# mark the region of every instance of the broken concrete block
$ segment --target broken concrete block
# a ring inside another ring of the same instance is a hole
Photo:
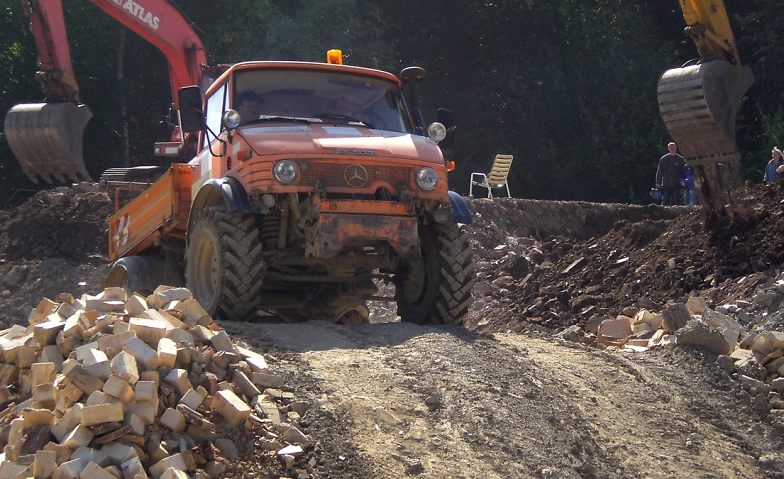
[[[159,424],[175,432],[181,432],[185,431],[186,427],[186,423],[185,418],[181,412],[177,410],[172,408],[168,408],[164,413],[159,420]]]
[[[175,344],[184,344],[190,347],[194,347],[195,341],[193,335],[182,329],[175,328],[167,330],[166,337],[167,338],[175,342]]]
[[[173,386],[179,395],[184,395],[188,390],[193,389],[192,385],[189,381],[187,371],[180,369],[173,369],[163,379],[164,382]]]
[[[81,365],[77,363],[70,368],[66,374],[66,377],[74,384],[87,394],[101,390],[103,386],[103,381],[97,377],[91,374]]]
[[[106,471],[96,463],[91,461],[87,465],[83,470],[79,477],[81,479],[116,479],[113,475]]]
[[[246,361],[251,368],[251,372],[267,372],[268,366],[266,361],[262,354],[257,353],[249,349],[238,346],[237,345],[236,349],[241,358]]]
[[[19,368],[12,364],[2,363],[4,364],[0,364],[0,385],[4,386],[8,386],[17,382],[19,377]]]
[[[155,400],[150,401],[144,400],[135,400],[127,404],[126,409],[126,413],[130,415],[136,415],[147,425],[153,424],[157,415],[158,403],[157,394]]]
[[[157,387],[154,381],[138,381],[134,387],[134,394],[133,398],[135,401],[140,400],[152,401],[155,398],[157,398]]]
[[[80,478],[81,472],[83,471],[84,467],[80,459],[74,459],[76,460],[71,460],[62,464],[58,467],[55,470],[52,474],[52,479],[71,479]]]
[[[136,361],[134,357],[125,351],[120,351],[111,361],[112,372],[132,385],[134,385],[139,379],[139,374]]]
[[[695,296],[691,296],[693,297],[689,297],[686,303],[686,308],[694,314],[697,315],[702,315],[707,308],[707,304],[704,298]]]
[[[138,416],[136,414],[126,413],[125,420],[124,418],[123,424],[131,427],[131,434],[139,436],[143,436],[145,431],[145,422]]]
[[[691,345],[704,348],[718,355],[729,355],[735,347],[735,342],[729,343],[720,330],[709,325],[705,322],[701,320],[693,319],[675,333],[679,345]]]
[[[123,343],[132,338],[136,337],[135,332],[130,331],[119,332],[114,332],[113,334],[105,335],[98,339],[98,349],[104,352],[108,358],[112,358],[121,351]]]
[[[209,339],[216,351],[222,351],[235,353],[236,355],[237,351],[234,345],[228,335],[223,329],[215,334]]]
[[[137,364],[142,364],[145,369],[150,370],[158,369],[159,363],[157,352],[138,337],[134,337],[127,340],[122,346],[123,351],[133,356],[136,360]]]
[[[40,404],[43,407],[48,408],[52,408],[57,404],[58,398],[58,390],[53,384],[49,383],[47,384],[38,384],[33,386],[32,389],[33,400]]]
[[[145,298],[135,292],[125,303],[125,309],[126,313],[133,317],[137,317],[146,310],[149,309],[149,305],[147,303]]]
[[[113,463],[118,464],[124,463],[135,457],[138,457],[136,450],[131,446],[117,442],[110,442],[101,447],[100,451],[110,457]]]
[[[128,322],[122,321],[117,321],[113,324],[112,333],[115,334],[120,334],[131,330]]]
[[[168,324],[164,321],[132,317],[129,321],[129,329],[135,332],[138,338],[146,343],[156,345],[161,338],[165,337]]]
[[[168,338],[162,338],[158,343],[157,354],[158,360],[161,366],[164,366],[170,368],[174,368],[177,360],[177,346],[175,342]]]
[[[85,425],[79,424],[73,429],[65,434],[60,442],[61,445],[74,449],[78,448],[80,446],[88,446],[94,437],[94,433]]]
[[[59,304],[44,297],[39,303],[37,307],[31,310],[28,316],[28,320],[31,325],[33,325],[45,320],[47,316],[48,316],[56,311]]]
[[[167,324],[167,329],[178,328],[183,329],[187,329],[189,325],[187,325],[178,319],[174,316],[162,310],[148,309],[143,313],[147,318],[155,321],[159,321],[163,322]]]
[[[85,465],[92,461],[102,467],[105,467],[111,465],[111,459],[104,453],[96,449],[84,446],[80,446],[71,454],[70,459],[81,459]]]
[[[50,477],[58,466],[57,459],[57,453],[54,451],[40,450],[35,452],[35,457],[33,467],[33,476],[35,479],[46,478]]]
[[[116,375],[111,375],[104,385],[103,392],[109,395],[119,399],[124,403],[127,403],[133,400],[134,396],[134,390],[128,383],[128,382]]]
[[[183,404],[189,407],[194,410],[198,409],[203,401],[203,396],[193,389],[190,389],[183,395],[178,404]]]
[[[79,403],[77,403],[70,409],[58,420],[56,424],[51,427],[51,432],[57,440],[58,442],[62,443],[64,437],[76,427],[81,422],[83,405]]]
[[[54,362],[39,362],[31,365],[31,377],[34,385],[49,384],[54,382],[56,375],[56,368]]]
[[[160,479],[188,479],[188,475],[185,471],[178,470],[173,467],[166,470],[161,474]]]
[[[89,426],[110,422],[121,422],[124,417],[124,408],[122,403],[117,403],[103,404],[85,407],[82,412],[82,425]]]
[[[223,390],[216,393],[215,397],[212,404],[212,408],[224,417],[228,423],[234,426],[238,426],[244,423],[250,415],[251,411],[250,407],[230,390]]]
[[[98,405],[115,403],[119,401],[118,399],[111,396],[107,394],[102,391],[95,391],[89,395],[87,399],[84,403],[85,406],[91,406]]]
[[[162,285],[157,288],[151,295],[146,298],[146,302],[153,308],[158,309],[162,309],[167,304],[173,301],[184,301],[192,299],[193,297],[190,291],[186,288],[181,288]]]
[[[56,345],[51,345],[43,348],[39,357],[39,362],[50,362],[55,364],[55,370],[57,373],[62,372],[62,368],[64,360],[63,356],[60,352]]]
[[[704,308],[702,316],[702,320],[706,322],[709,326],[715,327],[721,330],[726,340],[731,344],[736,344],[740,338],[740,336],[744,329],[741,324],[731,317],[706,308]]]
[[[123,478],[132,478],[137,479],[140,477],[146,479],[148,477],[141,462],[138,457],[139,456],[135,456],[130,459],[120,464],[120,469],[123,475]]]
[[[187,471],[187,466],[181,454],[174,454],[161,460],[150,467],[150,472],[155,479],[159,479],[166,470],[170,468],[173,468],[180,471]]]
[[[240,391],[246,396],[250,398],[251,397],[261,394],[261,392],[242,371],[238,370],[234,370],[232,376],[232,381],[235,386],[239,387]]]
[[[187,300],[183,300],[178,303],[178,308],[182,314],[182,320],[192,328],[198,325],[205,326],[212,322],[211,318],[196,299],[188,299]]]
[[[63,330],[65,323],[64,321],[59,321],[55,322],[49,321],[44,321],[33,326],[33,337],[36,345],[40,348],[56,344],[56,339],[59,332]]]
[[[684,304],[680,303],[676,304],[669,304],[662,312],[663,319],[662,324],[662,328],[669,333],[673,333],[688,323],[691,319],[691,314]]]
[[[602,322],[599,327],[599,336],[606,339],[615,340],[628,338],[632,333],[630,318],[625,317],[621,317],[615,320],[609,319]]]

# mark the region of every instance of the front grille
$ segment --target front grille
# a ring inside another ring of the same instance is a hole
[[[302,186],[313,186],[319,179],[323,180],[326,189],[337,188],[353,188],[346,180],[346,169],[352,165],[340,164],[309,163],[306,169],[300,169],[300,175],[299,184]],[[410,167],[405,167],[378,165],[374,165],[362,164],[368,175],[367,182],[360,188],[366,188],[378,181],[383,181],[396,189],[401,182],[407,184],[410,182]]]

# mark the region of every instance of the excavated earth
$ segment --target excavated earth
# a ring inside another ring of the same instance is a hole
[[[265,355],[273,372],[283,376],[288,390],[311,405],[298,424],[311,441],[291,469],[258,453],[254,441],[240,430],[231,433],[241,456],[222,477],[275,478],[508,478],[784,478],[783,428],[764,404],[754,403],[739,381],[716,365],[716,356],[708,351],[680,346],[659,347],[640,353],[563,342],[552,335],[571,325],[586,326],[592,318],[634,313],[640,308],[658,311],[670,301],[683,302],[689,294],[704,296],[712,307],[746,301],[745,319],[748,328],[784,330],[784,321],[775,301],[764,307],[751,305],[755,292],[777,280],[784,261],[784,193],[776,186],[758,185],[734,191],[737,205],[729,219],[707,225],[700,209],[508,199],[467,199],[476,221],[465,227],[477,252],[475,302],[465,328],[420,326],[395,322],[394,306],[374,306],[370,324],[343,326],[314,321],[294,325],[267,320],[250,323],[220,323],[233,339]],[[0,321],[3,327],[26,323],[27,314],[44,297],[53,298],[62,292],[96,294],[108,269],[106,219],[113,211],[111,200],[92,183],[40,192],[22,205],[0,212]]]

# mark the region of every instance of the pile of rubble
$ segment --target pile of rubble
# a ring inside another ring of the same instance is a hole
[[[270,373],[264,356],[237,345],[210,318],[187,289],[162,287],[146,298],[136,294],[128,297],[122,288],[108,288],[96,296],[84,295],[79,300],[62,293],[55,302],[45,298],[29,315],[29,327],[16,325],[0,334],[0,447],[0,479],[31,477],[42,478],[138,479],[151,477],[159,479],[222,477],[233,461],[241,460],[237,445],[225,435],[252,435],[250,449],[258,456],[267,456],[271,465],[290,470],[309,443],[307,437],[295,426],[309,406],[285,389],[282,377]]]
[[[740,300],[710,308],[704,297],[692,296],[684,303],[671,302],[658,313],[631,306],[614,319],[604,316],[595,316],[586,325],[587,332],[576,324],[556,334],[561,339],[599,347],[610,347],[641,352],[651,348],[673,345],[692,346],[705,349],[717,355],[716,364],[739,382],[747,397],[758,409],[771,410],[774,422],[784,429],[784,332],[766,329],[758,322],[784,301],[784,279],[779,279],[770,286],[758,288],[751,300]],[[638,304],[655,306],[643,297]]]

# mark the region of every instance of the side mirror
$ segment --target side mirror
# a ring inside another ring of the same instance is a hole
[[[448,132],[454,129],[455,125],[454,124],[454,115],[452,111],[445,109],[437,109],[437,121],[442,124],[446,127]]]
[[[446,127],[446,136],[439,144],[446,162],[454,161],[454,131],[456,127],[454,123],[454,115],[452,111],[444,109],[437,109],[437,119],[436,121],[442,124]]]
[[[204,121],[202,109],[202,99],[200,90],[198,86],[181,87],[178,92],[180,125],[181,125],[181,132],[188,133],[201,131],[204,125]]]

